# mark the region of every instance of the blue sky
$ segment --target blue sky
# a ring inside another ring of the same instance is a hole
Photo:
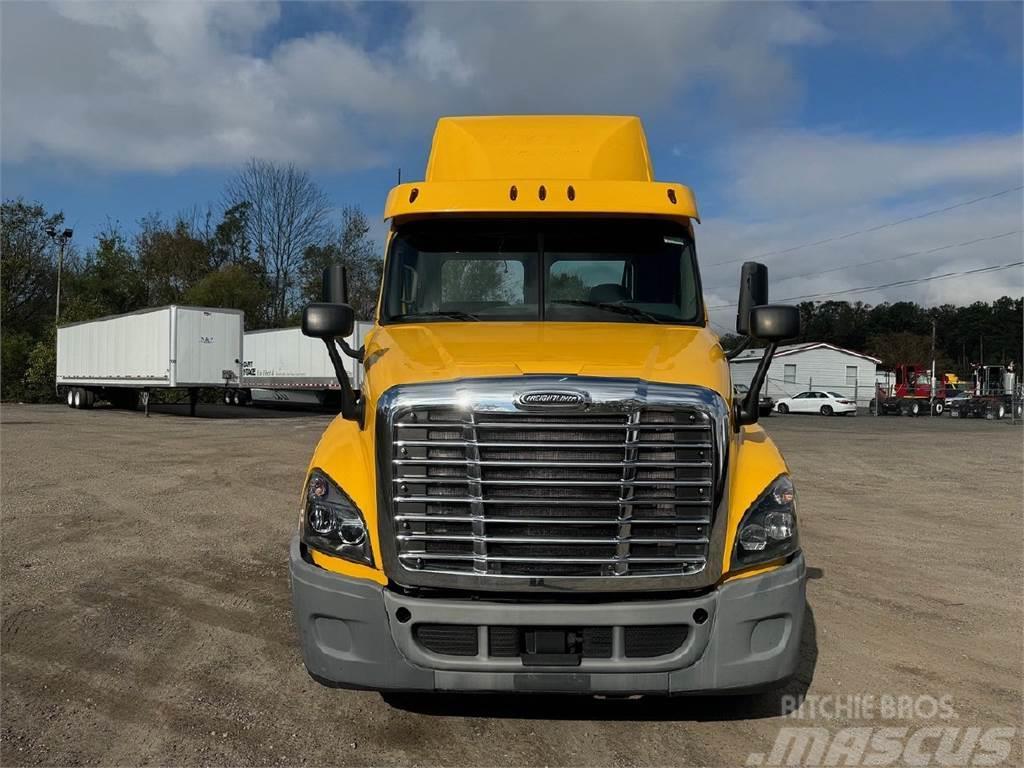
[[[336,205],[359,204],[376,220],[399,166],[405,179],[421,177],[436,116],[453,113],[608,112],[640,114],[646,125],[658,177],[692,185],[705,217],[698,241],[711,301],[731,301],[736,265],[714,265],[910,216],[1022,184],[1022,3],[745,4],[741,3],[581,4],[80,3],[64,4],[4,2],[2,13],[2,119],[0,181],[4,197],[24,196],[65,212],[82,248],[112,219],[130,231],[141,215],[218,205],[224,182],[252,155],[309,168]],[[972,206],[768,261],[781,293],[829,291],[1020,259],[1022,197],[1019,190]],[[862,300],[968,301],[1023,290],[1020,269],[965,280],[938,281],[907,289],[858,295]],[[924,258],[800,277],[809,272],[1017,230],[1016,234]]]

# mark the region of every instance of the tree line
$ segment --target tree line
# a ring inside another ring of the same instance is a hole
[[[861,302],[831,301],[798,303],[802,321],[801,336],[790,343],[825,342],[878,357],[886,368],[907,363],[929,363],[932,359],[933,329],[935,358],[939,370],[969,376],[973,364],[995,364],[1020,363],[1024,349],[1024,298],[1005,296],[991,302],[978,301],[962,306],[946,304],[929,308],[907,301],[871,305]],[[730,350],[740,343],[740,337],[729,333],[723,339],[723,346]]]
[[[330,264],[344,264],[349,272],[350,299],[359,317],[370,318],[376,303],[382,265],[380,250],[370,236],[370,223],[361,208],[352,205],[337,211],[306,171],[254,158],[227,182],[220,205],[183,212],[169,219],[155,212],[140,219],[132,235],[110,220],[88,248],[67,247],[60,272],[60,324],[173,303],[243,309],[248,330],[297,325],[304,304],[319,300],[321,271]],[[65,226],[64,213],[48,211],[41,203],[12,198],[3,200],[0,223],[0,393],[4,399],[46,400],[52,398],[55,363],[55,315],[59,244],[47,231],[61,232]]]
[[[220,205],[186,211],[168,219],[156,213],[143,217],[131,235],[110,221],[87,249],[72,246],[65,252],[61,274],[60,323],[67,323],[174,303],[242,309],[248,330],[296,325],[303,305],[320,297],[320,276],[324,267],[341,262],[348,268],[350,299],[359,318],[370,318],[375,310],[383,261],[378,245],[371,239],[368,218],[357,206],[336,210],[308,172],[254,158],[227,182]],[[910,301],[874,305],[836,301],[801,303],[802,335],[796,342],[822,341],[879,357],[886,366],[931,361],[933,324],[939,368],[967,375],[973,363],[1019,363],[1024,342],[1024,299],[1006,296],[995,301],[926,308]],[[0,395],[5,399],[47,400],[53,397],[58,244],[47,232],[65,227],[64,213],[48,211],[41,203],[5,198],[0,216]],[[505,289],[498,273],[483,275],[460,274],[452,278],[459,284],[482,281],[498,294]],[[738,336],[726,334],[721,341],[728,350],[741,342]],[[574,285],[560,283],[552,288],[572,294]]]

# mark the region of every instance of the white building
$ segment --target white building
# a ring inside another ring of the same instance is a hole
[[[779,347],[773,359],[762,391],[775,399],[795,395],[808,390],[822,390],[835,392],[850,399],[856,399],[859,405],[867,406],[874,394],[877,367],[881,361],[873,357],[825,343],[819,342]],[[764,349],[751,349],[742,353],[730,363],[733,384],[749,384],[763,355]]]

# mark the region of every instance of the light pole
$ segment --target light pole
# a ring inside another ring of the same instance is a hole
[[[73,230],[69,228],[65,228],[62,232],[58,233],[55,227],[51,225],[46,228],[46,234],[58,245],[59,249],[56,292],[55,325],[59,323],[60,302],[61,294],[61,279],[63,260],[67,243],[69,242],[73,235]]]

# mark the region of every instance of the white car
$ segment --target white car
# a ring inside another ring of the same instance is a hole
[[[780,414],[793,413],[819,413],[825,416],[831,416],[836,414],[847,415],[855,415],[857,410],[856,402],[853,400],[834,392],[824,391],[806,391],[795,396],[781,399],[776,403],[775,408]]]

